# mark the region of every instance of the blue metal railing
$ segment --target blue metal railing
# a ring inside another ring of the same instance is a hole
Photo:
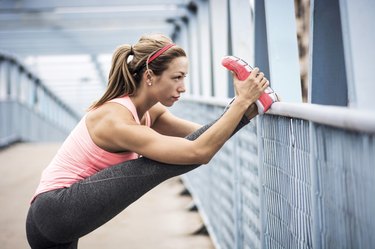
[[[0,52],[0,147],[6,146],[17,141],[62,141],[78,121],[80,116],[65,104],[53,93],[34,75],[29,70],[13,57]]]
[[[375,179],[374,161],[375,149],[375,117],[345,108],[336,108],[305,104],[277,103],[269,115],[260,116],[232,138],[214,158],[209,164],[187,174],[183,178],[197,204],[216,247],[221,249],[244,248],[369,248],[375,244],[372,234],[375,228],[375,217],[371,214],[375,207],[373,183]],[[175,114],[202,124],[212,121],[222,113],[227,101],[207,101],[188,99],[180,106],[176,105],[172,110]],[[315,113],[321,113],[323,118],[320,122]],[[331,118],[325,117],[325,112],[331,112]],[[358,122],[352,118],[357,117]]]

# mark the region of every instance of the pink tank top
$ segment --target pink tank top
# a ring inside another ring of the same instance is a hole
[[[86,116],[85,115],[66,139],[46,169],[43,171],[39,185],[33,197],[33,200],[38,194],[52,190],[61,188],[68,187],[74,183],[90,176],[103,169],[125,161],[138,158],[138,154],[133,152],[113,153],[103,150],[94,143],[90,136],[85,122]],[[132,114],[136,122],[140,124],[139,118],[137,114],[136,108],[131,100],[128,96],[125,96],[108,101],[120,104],[127,108]],[[151,127],[151,122],[150,115],[146,111],[146,126]]]

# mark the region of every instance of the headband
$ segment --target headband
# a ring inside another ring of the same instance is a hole
[[[147,63],[148,64],[150,63],[166,51],[170,48],[176,45],[172,43],[171,43],[169,44],[168,44],[159,50],[154,54],[150,57]]]

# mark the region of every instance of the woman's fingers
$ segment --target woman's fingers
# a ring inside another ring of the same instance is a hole
[[[269,83],[268,79],[265,76],[263,72],[259,71],[258,67],[253,69],[257,71],[253,71],[256,76],[255,75],[255,79],[259,82],[257,83],[262,87],[260,88],[264,88],[264,89],[268,87]]]
[[[264,73],[259,70],[259,68],[255,67],[247,79],[243,81],[239,81],[235,74],[233,74],[235,89],[236,96],[246,96],[247,99],[251,99],[255,101],[266,90],[269,85],[269,80],[265,77]]]
[[[260,81],[264,78],[264,74],[265,73],[262,72],[258,73],[258,74],[256,78],[260,80]]]
[[[267,81],[265,85],[262,87],[263,89],[262,93],[263,92],[269,87],[269,81]]]
[[[255,67],[252,71],[250,75],[250,77],[257,78],[259,75],[259,68],[257,67]]]
[[[269,82],[267,78],[265,77],[263,77],[263,78],[260,83],[261,83],[261,87],[263,91],[269,86]]]
[[[259,82],[263,85],[268,82],[268,79],[265,77],[263,77],[261,81]]]
[[[264,73],[260,71],[258,67],[255,67],[251,73],[251,76],[253,76],[257,82],[263,85],[267,80],[267,79],[264,74]]]

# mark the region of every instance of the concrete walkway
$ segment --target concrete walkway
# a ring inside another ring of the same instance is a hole
[[[191,235],[201,226],[202,222],[197,212],[189,212],[185,209],[191,202],[191,198],[179,195],[184,188],[178,178],[173,178],[161,184],[152,190],[109,222],[80,240],[79,249],[126,249],[193,249],[214,249],[209,236]],[[0,184],[0,249],[18,249],[29,248],[26,239],[24,224],[29,201],[38,183],[41,172],[57,151],[59,144],[53,144],[21,143],[0,151],[0,173],[1,177]]]

